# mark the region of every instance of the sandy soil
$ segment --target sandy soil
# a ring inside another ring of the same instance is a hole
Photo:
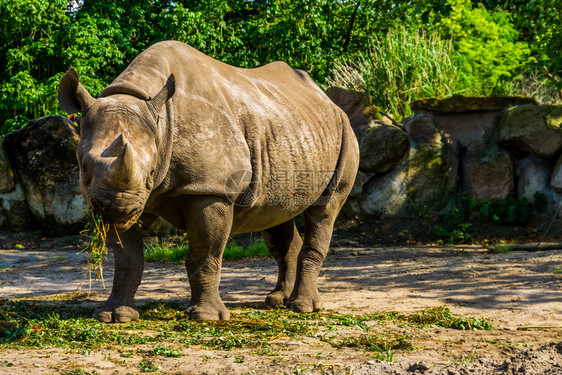
[[[358,314],[391,310],[405,312],[436,306],[446,306],[459,316],[487,317],[496,329],[489,331],[463,331],[434,327],[418,330],[414,339],[416,350],[394,354],[394,362],[374,361],[370,353],[334,348],[319,341],[281,341],[275,344],[282,356],[273,358],[244,350],[225,352],[201,349],[185,348],[182,358],[156,358],[156,362],[164,373],[280,373],[391,374],[414,373],[441,374],[493,374],[497,373],[562,374],[562,274],[553,271],[562,269],[562,250],[494,254],[478,246],[423,246],[372,248],[356,245],[346,240],[335,243],[334,253],[326,259],[319,282],[325,308],[336,312]],[[0,298],[39,297],[76,291],[84,277],[86,254],[77,254],[81,245],[70,239],[37,241],[35,250],[12,249],[13,243],[5,243],[0,250]],[[74,368],[81,368],[109,374],[136,373],[141,358],[124,361],[116,352],[102,349],[87,353],[74,353],[59,349],[7,350],[0,351],[0,374],[55,373]],[[224,262],[220,294],[228,307],[250,304],[261,304],[276,281],[276,267],[273,259],[248,259]],[[185,301],[190,297],[185,268],[180,265],[151,263],[146,266],[143,282],[137,294],[138,304],[150,300]],[[92,285],[91,299],[102,302],[110,293],[97,282]],[[105,268],[105,277],[110,283],[112,271],[110,259]],[[2,361],[11,362],[13,367],[2,367]],[[243,364],[235,359],[244,357]],[[86,281],[81,288],[90,287]]]

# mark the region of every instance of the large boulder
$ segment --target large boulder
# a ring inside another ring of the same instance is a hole
[[[447,207],[456,195],[457,189],[459,157],[456,143],[446,136],[435,129],[435,134],[430,136],[429,132],[418,138],[413,138],[413,143],[407,166],[407,191],[409,208],[428,209],[432,211],[439,211]]]
[[[475,200],[480,199],[486,201],[494,199],[507,199],[512,193],[514,188],[513,165],[510,155],[506,151],[496,147],[483,151],[477,151],[468,154],[463,161],[463,178],[465,191],[468,197]]]
[[[406,184],[407,172],[402,168],[398,167],[387,173],[373,176],[363,187],[363,196],[361,202],[361,208],[363,212],[370,216],[377,218],[383,219],[395,216],[401,212],[407,200],[407,188]]]
[[[327,96],[347,114],[351,125],[359,141],[360,141],[367,130],[371,121],[381,119],[380,109],[373,104],[373,99],[367,94],[363,92],[358,92],[336,87],[330,87],[326,92]]]
[[[533,105],[529,104],[516,107],[508,111],[504,117],[501,125],[501,129],[499,133],[498,141],[507,147],[521,154],[528,153],[541,157],[548,158],[556,156],[562,149],[562,106],[548,105]]]
[[[552,189],[558,193],[562,193],[562,155],[561,155],[556,162],[556,163],[553,169],[551,177],[550,182]]]
[[[0,230],[13,231],[25,231],[31,229],[34,222],[34,219],[28,207],[21,185],[16,183],[10,163],[2,145],[0,143]]]
[[[459,158],[456,144],[447,137],[440,133],[430,121],[421,121],[419,130],[415,123],[407,128],[412,136],[412,145],[407,159],[389,172],[373,176],[363,187],[363,199],[361,206],[363,212],[371,216],[383,219],[388,217],[412,214],[412,210],[428,209],[432,211],[438,211],[443,209],[454,199],[457,188]]]
[[[15,184],[14,175],[10,164],[4,149],[1,144],[1,139],[0,142],[0,193],[6,193],[11,191],[15,189]]]
[[[76,126],[65,117],[61,116],[46,116],[31,122],[25,127],[7,135],[3,143],[17,180],[21,187],[27,203],[42,230],[51,235],[59,235],[78,232],[82,227],[87,207],[82,197],[78,183],[79,177],[79,172],[75,154],[79,136]]]
[[[382,117],[379,108],[373,104],[373,100],[368,94],[331,86],[326,92],[330,99],[347,114],[360,146],[360,163],[359,170],[368,173],[383,173],[390,170],[407,157],[410,145],[407,134],[397,126],[378,120]]]
[[[362,200],[363,188],[364,184],[368,181],[371,174],[367,174],[360,171],[358,171],[355,181],[354,185],[341,211],[345,217],[354,219],[361,217],[361,207],[360,207]]]
[[[515,162],[515,173],[517,184],[517,198],[520,200],[524,198],[530,202],[534,201],[537,192],[546,196],[550,195],[549,181],[551,176],[551,169],[548,163],[544,160],[532,155],[529,155]]]
[[[437,128],[465,149],[472,150],[478,148],[491,137],[495,138],[497,131],[498,123],[497,118],[504,109],[523,104],[536,103],[533,98],[519,97],[487,96],[467,97],[460,95],[454,95],[445,99],[423,99],[412,102],[410,106],[415,113],[415,117],[430,117],[435,123]]]
[[[395,167],[408,156],[410,145],[410,141],[407,134],[401,129],[396,126],[377,122],[371,122],[364,134],[359,144],[360,148],[360,159],[359,170],[368,173],[383,173],[388,171]]]
[[[28,207],[26,199],[20,184],[16,184],[13,190],[9,192],[0,193],[0,230],[9,231],[23,232],[36,230],[35,223],[35,219]]]

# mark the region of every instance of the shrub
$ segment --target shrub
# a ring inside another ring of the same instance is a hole
[[[409,107],[410,101],[425,97],[443,98],[464,91],[459,84],[462,79],[462,57],[454,51],[450,40],[445,40],[436,33],[428,34],[423,31],[417,30],[410,31],[404,28],[390,30],[384,37],[372,39],[368,51],[355,60],[336,63],[332,72],[333,76],[328,83],[332,85],[359,91],[365,91],[374,98],[375,104],[398,120],[412,113]]]

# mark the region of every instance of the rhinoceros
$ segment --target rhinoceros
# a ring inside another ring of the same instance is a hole
[[[127,322],[139,318],[133,298],[140,284],[144,266],[142,230],[160,216],[186,233],[189,244],[186,266],[191,292],[187,313],[192,320],[224,320],[229,318],[229,312],[218,294],[223,251],[231,233],[261,231],[269,251],[279,265],[278,283],[266,299],[268,305],[285,305],[299,312],[311,312],[322,308],[317,286],[319,272],[329,248],[334,222],[353,185],[358,167],[358,145],[346,114],[330,100],[305,72],[291,68],[283,62],[274,62],[255,69],[237,68],[218,61],[185,44],[173,40],[153,44],[138,56],[95,100],[81,84],[77,72],[72,68],[62,77],[58,91],[59,105],[68,113],[82,113],[77,157],[80,168],[80,185],[84,197],[115,230],[110,230],[106,243],[114,252],[115,270],[111,294],[106,302],[92,314],[101,322]],[[300,237],[293,220],[301,212],[305,220],[304,239]]]

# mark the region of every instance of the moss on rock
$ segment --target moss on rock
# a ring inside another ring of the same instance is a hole
[[[500,110],[518,105],[529,104],[538,104],[534,98],[521,96],[472,96],[454,95],[446,99],[426,98],[415,101],[409,105],[413,111],[426,110],[445,113],[449,113],[486,110]]]

